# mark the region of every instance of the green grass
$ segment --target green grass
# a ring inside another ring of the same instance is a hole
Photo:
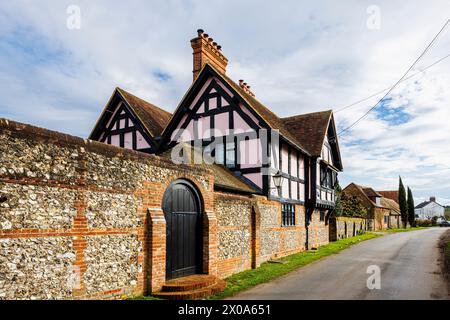
[[[227,287],[226,290],[217,295],[211,297],[208,299],[222,299],[226,297],[231,296],[239,292],[269,281],[286,274],[298,268],[306,265],[325,257],[339,252],[349,247],[362,241],[367,240],[381,236],[380,234],[366,233],[367,234],[360,235],[350,238],[340,240],[321,247],[314,251],[303,252],[295,254],[283,258],[281,259],[288,262],[284,264],[278,263],[263,263],[259,268],[245,271],[237,274],[235,274],[226,279],[227,283]]]
[[[152,296],[137,296],[135,297],[129,298],[126,300],[165,300],[163,299]]]
[[[413,227],[411,228],[402,228],[392,229],[380,230],[380,232],[386,232],[390,233],[405,232],[412,231],[426,229],[430,227]]]
[[[445,248],[445,255],[449,261],[450,259],[450,242],[448,242]]]

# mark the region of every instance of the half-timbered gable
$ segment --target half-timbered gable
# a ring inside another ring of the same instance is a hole
[[[210,65],[205,65],[195,82],[177,108],[163,135],[162,145],[169,149],[176,143],[187,142],[193,144],[197,143],[209,151],[217,164],[226,166],[230,170],[241,176],[259,189],[263,189],[263,176],[261,170],[263,162],[263,148],[260,135],[260,130],[268,127],[250,107],[246,106],[242,98],[223,76],[219,74]]]
[[[156,152],[157,148],[157,144],[156,140],[160,135],[163,128],[170,116],[169,113],[129,93],[122,89],[116,88],[108,103],[100,117],[89,138],[94,140],[124,148],[150,153]]]
[[[310,164],[310,178],[312,182],[310,186],[310,200],[314,202],[316,206],[326,208],[334,208],[335,194],[334,190],[337,183],[337,173],[342,170],[342,165],[333,114],[332,111],[325,111],[284,118],[283,120],[285,124],[303,145],[304,145],[311,155]]]

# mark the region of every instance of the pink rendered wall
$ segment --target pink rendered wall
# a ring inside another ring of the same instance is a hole
[[[216,134],[220,136],[226,135],[228,134],[229,124],[229,112],[224,112],[226,113],[223,113],[215,115],[214,124],[215,124]]]
[[[239,146],[240,160],[241,168],[261,167],[261,151],[262,153],[261,141],[258,139],[248,140],[240,141]]]
[[[212,110],[217,108],[217,98],[210,98],[209,101],[209,110]]]
[[[120,146],[120,136],[118,135],[112,135],[111,138],[111,145]]]
[[[285,198],[289,198],[289,180],[285,178],[284,180],[283,178],[282,189],[282,197]]]
[[[252,129],[242,117],[235,111],[233,113],[234,126],[235,130],[241,130],[241,132],[245,132],[251,130],[253,130]]]
[[[138,150],[143,149],[150,148],[150,146],[139,131],[137,131],[137,136],[136,134],[137,142],[137,148]]]
[[[298,169],[297,156],[296,152],[291,152],[290,164],[291,166],[291,175],[295,177],[298,177]]]
[[[289,162],[288,153],[288,148],[286,144],[282,144],[281,156],[282,158],[282,172],[287,173],[288,173],[288,160]]]
[[[113,112],[107,123],[107,127],[109,127],[109,124],[110,126],[112,120],[116,114],[118,110],[122,103],[121,101],[116,107]]]
[[[198,133],[198,137],[202,138],[207,139],[210,137],[210,116],[206,116],[208,117],[203,117],[198,119],[198,125],[197,123]]]
[[[300,190],[300,199],[298,200],[305,201],[305,185],[301,183],[299,184]]]
[[[230,91],[228,89],[222,82],[220,79],[216,78],[214,78],[217,82],[220,87],[231,97],[234,97],[233,93]]]
[[[252,173],[248,174],[245,174],[243,175],[254,183],[259,187],[262,188],[262,174],[260,173]]]
[[[202,103],[201,104],[197,112],[198,113],[204,113],[205,111],[205,104],[204,102]]]
[[[305,179],[305,169],[304,158],[301,154],[299,157],[299,178],[304,179]]]
[[[224,106],[228,106],[229,104],[225,98],[221,97],[221,104],[224,108]]]
[[[209,78],[205,83],[193,101],[190,106],[190,109],[192,109],[196,104],[211,82],[212,80],[212,78]]]
[[[239,106],[244,113],[250,117],[253,121],[254,122],[257,124],[258,124],[258,121],[254,115],[241,103],[240,105],[239,103]]]
[[[298,182],[294,181],[291,181],[291,196],[292,196],[291,198],[295,200],[298,200]]]
[[[124,134],[124,148],[131,149],[133,149],[133,136],[132,132],[128,132]]]
[[[181,134],[177,141],[178,142],[183,142],[190,141],[194,139],[194,134],[193,121],[190,121],[185,129],[182,129],[178,128],[173,132],[172,137],[172,142],[175,137],[176,134]]]

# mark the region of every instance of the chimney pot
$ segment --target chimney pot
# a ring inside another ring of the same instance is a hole
[[[436,197],[432,196],[431,198],[430,196],[430,201],[435,202],[436,202]]]
[[[221,47],[202,29],[197,29],[198,36],[191,40],[191,44],[193,51],[193,75],[194,81],[205,64],[208,63],[221,73],[225,75],[228,60],[221,51]]]

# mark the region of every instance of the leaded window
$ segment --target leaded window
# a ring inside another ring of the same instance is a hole
[[[295,225],[295,206],[292,204],[282,204],[282,225],[285,226],[291,226]]]

